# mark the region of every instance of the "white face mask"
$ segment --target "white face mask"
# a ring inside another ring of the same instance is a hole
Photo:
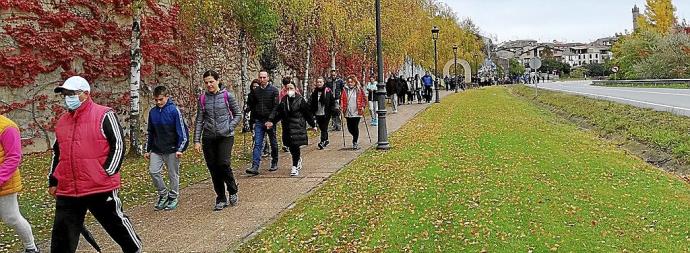
[[[65,103],[68,110],[73,111],[80,107],[81,103],[81,102],[78,95],[72,95],[70,96],[65,96]]]
[[[289,90],[287,93],[288,96],[290,97],[294,97],[296,93],[295,94],[295,90]]]

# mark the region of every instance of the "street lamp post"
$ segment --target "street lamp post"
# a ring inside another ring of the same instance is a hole
[[[440,103],[438,81],[438,75],[437,54],[437,40],[439,36],[439,31],[441,30],[437,27],[433,25],[432,32],[432,37],[434,44],[434,62],[435,70],[434,68],[435,81],[434,81],[436,100],[435,98],[435,103]]]
[[[454,83],[455,93],[457,93],[459,84],[458,83],[457,66],[457,54],[458,46],[456,45],[453,46],[454,56]]]
[[[377,90],[376,92],[377,96],[378,108],[377,112],[378,116],[378,135],[377,150],[386,150],[390,149],[390,144],[388,141],[386,119],[386,115],[385,98],[386,94],[383,76],[384,71],[383,66],[382,40],[381,35],[381,4],[380,0],[375,0],[376,18],[376,38],[377,54],[378,76]]]

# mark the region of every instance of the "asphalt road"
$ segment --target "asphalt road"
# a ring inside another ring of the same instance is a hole
[[[659,111],[667,111],[679,115],[690,116],[690,89],[674,89],[652,88],[632,88],[592,86],[590,81],[570,81],[566,82],[560,82],[542,83],[538,84],[538,88],[543,89],[566,92],[595,98],[602,99],[628,104],[639,107],[653,109]],[[532,88],[535,84],[529,84]]]

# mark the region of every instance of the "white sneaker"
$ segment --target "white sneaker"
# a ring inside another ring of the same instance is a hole
[[[296,166],[292,166],[291,169],[290,177],[291,176],[298,176],[299,174],[299,170]]]
[[[302,158],[300,158],[299,162],[298,160],[297,170],[299,171],[301,170],[303,166],[301,165],[303,165],[302,160]]]

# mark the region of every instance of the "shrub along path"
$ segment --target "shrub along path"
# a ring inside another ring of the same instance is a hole
[[[537,251],[617,251],[668,252],[687,251],[690,238],[690,190],[684,182],[628,154],[591,132],[582,130],[562,118],[510,95],[506,88],[494,87],[451,96],[414,119],[390,137],[395,149],[388,152],[367,151],[309,196],[303,199],[257,236],[240,247],[238,251],[311,251],[434,251],[453,252],[486,250],[490,252]]]

